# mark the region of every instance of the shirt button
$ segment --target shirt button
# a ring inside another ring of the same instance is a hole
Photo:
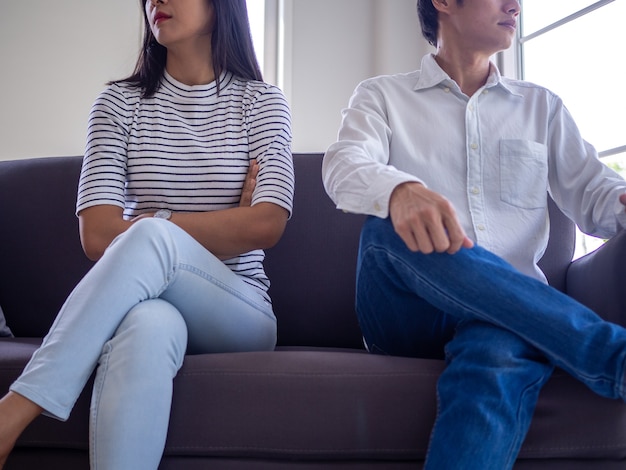
[[[478,230],[483,231],[487,228],[482,224],[480,224],[477,226]]]
[[[473,112],[474,111],[474,107],[473,105],[469,105],[468,107],[469,111]]]
[[[471,193],[475,195],[479,194],[480,192],[479,188],[475,187],[474,186],[471,190]]]
[[[485,95],[489,93],[489,90],[486,89],[482,91],[482,95],[483,94]]]
[[[375,211],[379,212],[381,209],[381,207],[379,203],[375,203],[373,207],[374,207]]]
[[[474,150],[478,149],[478,144],[474,143],[473,142],[470,146],[472,150]]]
[[[450,88],[449,87],[445,87],[444,90],[444,92],[448,93],[450,92]]]

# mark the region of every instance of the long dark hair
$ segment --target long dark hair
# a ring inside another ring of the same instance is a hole
[[[213,3],[215,22],[211,40],[212,60],[218,94],[220,90],[220,76],[224,71],[228,71],[243,79],[262,81],[262,74],[255,54],[250,31],[246,0],[205,0]],[[153,96],[160,85],[166,65],[167,49],[157,42],[151,30],[145,7],[145,0],[139,0],[143,12],[144,22],[144,34],[142,48],[136,65],[133,74],[126,78],[109,83],[129,83],[140,87],[144,98]]]

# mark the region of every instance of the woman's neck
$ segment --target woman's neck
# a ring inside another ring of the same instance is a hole
[[[171,48],[173,49],[168,49],[166,65],[167,72],[176,80],[187,85],[204,85],[213,82],[216,78],[212,63],[212,58],[210,48],[187,48],[183,50]]]

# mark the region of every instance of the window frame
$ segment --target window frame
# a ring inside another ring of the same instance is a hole
[[[504,75],[516,78],[521,80],[525,79],[524,62],[525,54],[524,45],[533,39],[541,36],[563,26],[571,23],[595,11],[612,3],[617,0],[599,0],[578,11],[568,15],[542,28],[527,35],[522,35],[523,29],[523,15],[520,15],[519,25],[516,38],[515,45],[507,50],[502,52],[497,55],[497,64]],[[592,251],[602,245],[603,241],[584,234],[577,229],[577,236],[576,251],[573,258],[576,259]],[[626,141],[624,144],[615,148],[603,149],[598,153],[600,159],[626,153]],[[523,11],[524,5],[524,0],[519,0]]]
[[[523,15],[520,15],[519,25],[516,38],[515,45],[507,50],[499,53],[497,57],[498,65],[504,75],[511,76],[523,80],[525,79],[524,62],[525,53],[524,46],[527,42],[568,24],[616,1],[617,0],[599,0],[584,8],[560,19],[542,28],[527,35],[522,35],[523,27]],[[609,149],[603,149],[598,152],[600,158],[603,158],[626,153],[626,141],[623,145]],[[524,4],[524,0],[519,0],[523,11]]]

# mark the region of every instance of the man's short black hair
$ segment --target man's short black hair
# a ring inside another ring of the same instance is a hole
[[[429,43],[434,46],[437,46],[438,26],[438,12],[431,0],[417,0],[417,9],[423,36],[424,36]],[[463,3],[463,0],[456,0],[459,5]]]

